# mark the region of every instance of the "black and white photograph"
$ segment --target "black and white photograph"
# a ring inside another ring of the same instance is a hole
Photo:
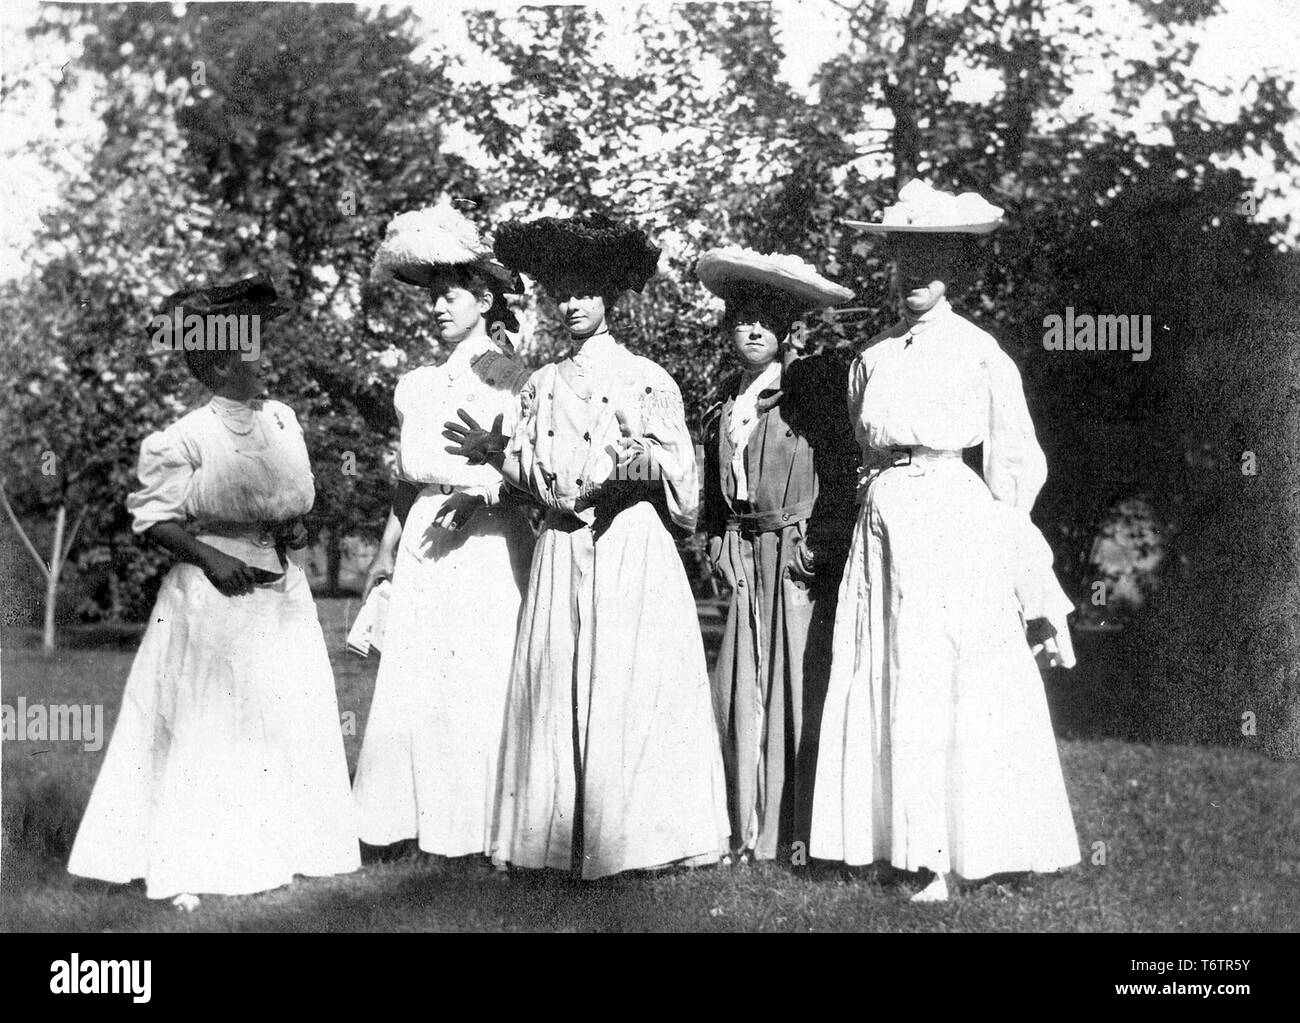
[[[0,44],[0,507],[0,930],[24,936],[233,932],[581,932],[1147,935],[1092,978],[1116,1005],[1164,994],[1239,1009],[1261,991],[1247,936],[1300,931],[1300,12],[1289,0],[781,0],[757,2],[60,3],[6,0]],[[81,954],[33,981],[53,994],[148,997],[148,977]],[[960,938],[926,939],[921,958],[965,957]]]

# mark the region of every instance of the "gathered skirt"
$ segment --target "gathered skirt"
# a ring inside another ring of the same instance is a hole
[[[380,846],[415,837],[422,851],[445,856],[490,855],[508,685],[517,621],[533,540],[526,517],[516,505],[478,509],[466,525],[453,532],[433,523],[447,497],[427,487],[409,511],[398,550],[376,683],[354,781],[362,842]]]
[[[566,869],[588,879],[679,862],[716,861],[726,849],[729,832],[723,771],[703,647],[693,597],[676,546],[652,504],[643,501],[618,512],[600,533],[575,523],[544,528],[534,553],[511,674],[497,836],[500,857],[518,867]]]
[[[1009,544],[987,487],[959,459],[888,468],[871,483],[859,517],[840,590],[833,644],[833,664],[823,718],[815,787],[810,853],[816,857],[862,864],[886,859],[902,870],[925,868],[975,879],[1002,872],[1051,871],[1080,861],[1080,854],[1040,674],[1026,641],[1015,594]]]
[[[149,898],[163,898],[182,893],[247,894],[287,885],[295,875],[333,875],[359,867],[359,848],[331,666],[307,580],[300,567],[290,563],[281,581],[237,597],[222,596],[195,565],[178,564],[166,576],[125,687],[117,723],[70,856],[70,872],[119,884],[143,877]]]

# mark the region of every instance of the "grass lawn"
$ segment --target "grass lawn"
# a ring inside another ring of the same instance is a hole
[[[193,916],[145,899],[141,887],[118,888],[69,877],[63,866],[102,757],[73,742],[12,741],[3,743],[3,848],[0,863],[0,926],[7,930],[179,931],[202,930],[643,930],[1094,931],[1295,930],[1300,919],[1300,763],[1280,763],[1243,750],[1143,745],[1107,738],[1066,738],[1059,744],[1085,865],[1057,875],[974,886],[945,905],[912,906],[905,900],[912,883],[823,865],[799,874],[776,866],[702,870],[657,877],[625,877],[581,885],[559,877],[497,879],[476,864],[455,862],[433,866],[410,859],[373,864],[346,878],[310,879],[256,897],[207,897]],[[2,659],[4,703],[103,703],[105,729],[111,731],[133,651],[132,636],[98,636],[96,646],[72,646],[48,660],[12,631]],[[344,721],[349,763],[356,764],[376,664],[343,653],[344,625],[356,602],[320,601]],[[1048,688],[1055,714],[1081,699],[1054,679]],[[706,637],[716,642],[717,620],[708,606],[701,608]]]

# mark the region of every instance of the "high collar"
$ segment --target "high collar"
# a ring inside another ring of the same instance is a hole
[[[919,315],[911,314],[904,304],[901,324],[909,334],[914,335],[922,333],[954,313],[946,297],[942,297],[931,309]]]
[[[481,356],[495,347],[489,336],[468,338],[459,343],[443,365],[444,370],[452,380],[456,380],[472,367],[474,362]]]
[[[258,411],[262,408],[263,400],[260,396],[245,400],[237,400],[214,394],[209,403],[220,415],[232,418],[245,418]]]
[[[579,366],[585,367],[601,363],[617,350],[618,344],[607,329],[596,333],[584,339],[580,346],[575,344],[570,352],[570,359]]]

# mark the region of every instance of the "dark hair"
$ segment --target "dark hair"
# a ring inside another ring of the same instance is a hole
[[[762,317],[764,323],[782,340],[788,333],[792,325],[801,318],[801,310],[796,303],[787,297],[756,285],[741,283],[730,289],[726,295],[722,325],[724,329],[733,329],[743,311],[752,309]]]
[[[177,314],[183,319],[192,314],[200,317],[250,315],[265,323],[291,311],[294,306],[280,299],[269,274],[264,271],[233,282],[187,287],[172,293],[164,301],[159,315],[169,320]],[[223,350],[205,345],[193,350],[183,349],[185,362],[190,374],[211,391],[222,384],[217,374],[229,361],[231,356],[241,352],[240,346],[229,346]]]
[[[224,350],[204,347],[184,351],[184,358],[187,368],[193,377],[209,390],[215,391],[222,384],[217,371],[224,369],[232,357],[240,355],[240,349],[236,346]]]
[[[448,278],[477,297],[488,291],[492,296],[492,305],[484,317],[489,329],[494,323],[502,322],[508,331],[516,332],[520,329],[517,318],[507,302],[507,286],[501,278],[488,271],[470,264],[438,266],[432,277],[431,286],[441,278]]]

